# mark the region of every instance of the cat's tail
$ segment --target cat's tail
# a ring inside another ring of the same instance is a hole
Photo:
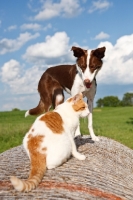
[[[31,169],[29,178],[26,180],[22,180],[14,176],[10,177],[10,180],[16,190],[22,192],[28,192],[37,187],[38,185],[41,181],[43,177],[46,170],[46,155],[44,154],[36,153],[39,154],[34,157],[36,158],[31,159]]]

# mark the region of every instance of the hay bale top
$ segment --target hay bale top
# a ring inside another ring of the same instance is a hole
[[[42,181],[36,189],[28,193],[22,193],[15,191],[10,183],[9,178],[12,174],[22,179],[27,179],[29,174],[30,164],[29,160],[24,150],[22,145],[11,149],[0,154],[0,199],[28,199],[32,199],[61,200],[65,199],[79,200],[83,199],[84,200],[93,200],[99,199],[104,200],[108,199],[113,200],[133,200],[133,151],[127,147],[113,140],[103,137],[99,137],[101,142],[94,142],[87,136],[83,136],[75,139],[78,149],[78,151],[86,155],[86,161],[80,161],[72,157],[66,163],[59,167],[51,170],[47,170]]]

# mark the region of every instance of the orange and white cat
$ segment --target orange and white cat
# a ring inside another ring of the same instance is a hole
[[[83,100],[82,94],[78,94],[68,99],[62,104],[58,105],[52,112],[48,112],[39,116],[35,121],[29,131],[25,136],[23,142],[24,147],[30,159],[31,165],[30,174],[28,180],[21,180],[16,177],[12,176],[10,179],[15,189],[19,191],[23,191],[27,192],[35,188],[41,181],[46,170],[46,168],[51,169],[57,167],[66,162],[68,158],[72,155],[76,158],[80,160],[85,160],[85,155],[80,154],[77,150],[74,140],[75,132],[79,124],[79,117],[86,117],[89,113],[88,106]]]

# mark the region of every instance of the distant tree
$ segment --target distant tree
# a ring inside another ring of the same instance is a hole
[[[19,111],[21,110],[17,108],[13,108],[12,111]]]
[[[121,102],[123,106],[133,106],[133,93],[125,93],[123,97],[122,102]]]
[[[101,106],[106,107],[116,107],[120,106],[120,101],[117,96],[107,96],[102,99],[99,99],[96,103],[98,108],[99,107],[103,107]]]
[[[105,107],[116,107],[120,105],[120,101],[117,96],[108,96],[103,98],[103,102]]]
[[[96,103],[97,105],[97,107],[103,107],[103,99],[99,98],[101,99],[98,99]]]

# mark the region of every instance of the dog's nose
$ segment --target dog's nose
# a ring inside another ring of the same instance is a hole
[[[90,83],[90,80],[89,79],[85,79],[84,82],[86,83]]]
[[[90,83],[90,80],[89,79],[85,79],[84,81],[86,84]]]
[[[85,86],[88,88],[92,87],[91,86],[91,83],[89,79],[85,79],[84,82]]]

